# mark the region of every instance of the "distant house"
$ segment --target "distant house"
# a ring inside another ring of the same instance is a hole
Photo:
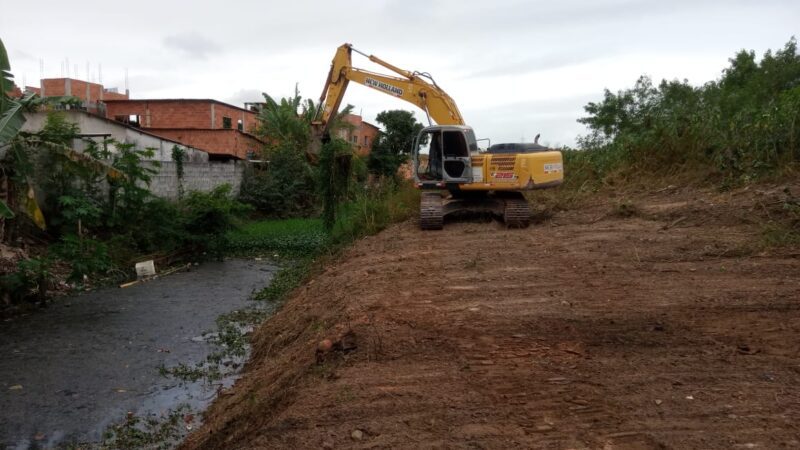
[[[72,144],[73,149],[83,151],[93,141],[113,153],[117,152],[117,143],[132,145],[138,150],[151,149],[155,153],[142,164],[155,170],[147,187],[153,194],[167,198],[177,198],[181,192],[194,190],[207,192],[223,184],[230,184],[234,193],[238,192],[243,175],[245,162],[233,158],[226,161],[211,160],[209,153],[176,140],[152,133],[147,130],[132,126],[79,109],[69,109],[62,112],[68,120],[79,127],[79,134]],[[41,130],[47,119],[47,110],[34,113],[26,113],[27,120],[22,128],[26,131],[35,132]],[[182,150],[184,155],[180,164],[183,174],[178,178],[178,163],[174,160],[173,151],[176,147]]]
[[[264,142],[254,135],[257,125],[257,113],[212,99],[134,99],[132,100],[104,100],[106,117],[182,143],[206,151],[212,159],[252,159],[259,155]]]
[[[163,162],[172,161],[172,149],[176,146],[184,151],[187,162],[206,162],[210,159],[207,153],[191,146],[187,146],[176,140],[169,139],[138,128],[132,127],[83,110],[72,110],[62,111],[68,121],[78,126],[79,130],[79,136],[72,144],[72,148],[82,152],[92,140],[100,146],[108,139],[112,139],[116,142],[124,144],[131,144],[138,149],[153,149],[154,155],[148,160]],[[43,129],[48,114],[47,110],[33,113],[26,113],[26,121],[23,127],[24,131],[35,132]],[[113,146],[108,148],[113,154],[116,150]]]
[[[350,114],[346,114],[342,119],[351,126],[341,127],[338,131],[339,136],[352,144],[356,153],[361,156],[366,156],[371,152],[374,141],[377,137],[380,131],[378,127],[363,120],[360,115]]]
[[[150,187],[158,196],[175,197],[179,181],[188,189],[207,191],[223,183],[231,184],[237,192],[244,166],[236,161],[256,158],[265,143],[253,134],[257,126],[257,113],[212,99],[130,99],[128,90],[123,94],[99,84],[71,78],[40,79],[40,88],[25,86],[25,92],[34,92],[43,97],[76,97],[80,104],[57,107],[65,109],[70,121],[78,124],[82,136],[74,144],[76,149],[82,150],[90,139],[100,143],[109,137],[120,143],[133,144],[138,148],[153,148],[156,153],[152,159],[162,164]],[[187,157],[185,161],[185,178],[177,181],[175,163],[172,159],[172,149],[176,146],[185,150]],[[31,116],[25,127],[34,132],[43,126],[45,117],[44,113]],[[14,96],[22,96],[19,88],[12,90]]]
[[[40,88],[26,87],[25,92],[33,92],[43,97],[54,97],[69,96],[78,98],[81,102],[81,107],[90,112],[97,114],[103,115],[103,102],[107,100],[122,99],[128,99],[128,92],[124,93],[119,93],[116,88],[107,89],[101,84],[70,78],[50,78],[40,80]]]

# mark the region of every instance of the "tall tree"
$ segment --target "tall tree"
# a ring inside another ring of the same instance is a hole
[[[384,128],[374,143],[368,161],[368,167],[371,172],[378,175],[393,176],[403,162],[407,160],[415,139],[424,126],[415,119],[413,113],[403,110],[389,110],[379,113],[376,119]]]

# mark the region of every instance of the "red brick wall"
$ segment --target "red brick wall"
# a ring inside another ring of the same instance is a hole
[[[359,147],[357,149],[357,153],[362,156],[368,155],[371,152],[374,141],[380,132],[379,128],[367,122],[363,122],[356,132],[359,143]]]
[[[231,121],[231,128],[236,130],[239,119],[243,121],[244,131],[251,132],[256,128],[256,114],[248,111],[212,101],[175,99],[177,100],[160,101],[138,100],[117,101],[111,100],[106,102],[107,117],[113,119],[117,116],[140,115],[140,123],[143,128],[182,128],[205,129],[223,129],[223,117],[229,117]],[[214,112],[212,121],[212,107]]]
[[[66,95],[66,83],[64,78],[57,79],[41,79],[41,85],[44,89],[46,96],[62,96]]]
[[[209,103],[176,101],[172,102],[152,102],[145,100],[129,100],[125,101],[106,101],[107,118],[112,119],[118,116],[140,115],[140,126],[144,128],[211,128],[210,107]]]
[[[214,155],[227,156],[234,156],[241,159],[246,159],[249,151],[259,155],[264,144],[259,140],[252,136],[233,129],[228,130],[224,129],[213,130],[209,129],[153,129],[149,132],[183,143],[188,146],[194,147]]]
[[[223,128],[223,117],[227,117],[231,118],[232,128],[236,129],[239,120],[241,120],[243,124],[243,131],[253,133],[257,124],[257,115],[253,112],[244,110],[226,105],[224,104],[216,103],[214,104],[215,116],[215,124],[214,128]]]
[[[6,93],[7,96],[11,98],[20,98],[24,95],[23,94],[22,90],[15,84],[11,90]]]
[[[87,103],[95,103],[101,100],[112,99],[128,99],[127,94],[108,92],[101,84],[88,82],[76,79],[58,78],[42,79],[41,82],[44,89],[44,95],[49,97],[70,95],[78,98]]]
[[[360,115],[349,114],[343,117],[343,121],[352,125],[352,129],[344,129],[340,136],[353,145],[356,154],[362,156],[368,155],[371,151],[373,143],[379,132],[378,127],[362,120]]]
[[[123,93],[104,91],[103,95],[103,99],[106,100],[126,100],[128,99],[128,95]]]

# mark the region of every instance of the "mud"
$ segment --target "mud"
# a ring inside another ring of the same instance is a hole
[[[215,328],[215,319],[222,314],[248,305],[251,291],[265,287],[276,269],[269,264],[253,261],[230,260],[203,264],[188,272],[179,273],[124,289],[108,288],[60,300],[46,310],[0,323],[0,444],[14,448],[47,447],[74,442],[96,442],[110,423],[122,420],[128,412],[161,415],[183,403],[193,410],[200,410],[212,400],[219,386],[198,382],[188,384],[161,376],[157,367],[202,362],[211,350],[203,335]]]
[[[243,377],[210,407],[204,426],[185,441],[185,448],[720,448],[800,448],[800,254],[796,248],[766,249],[758,247],[763,216],[778,214],[779,200],[754,190],[725,193],[664,188],[656,194],[641,193],[625,199],[637,206],[620,215],[616,199],[596,198],[573,210],[558,213],[527,230],[508,230],[498,223],[448,223],[442,232],[420,232],[414,222],[403,223],[357,243],[341,259],[294,293],[292,299],[256,332],[253,356]]]

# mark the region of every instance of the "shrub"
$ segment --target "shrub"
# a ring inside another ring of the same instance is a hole
[[[182,204],[185,216],[184,226],[189,242],[196,247],[218,256],[227,248],[227,233],[234,228],[236,219],[251,211],[251,207],[232,198],[230,185],[225,184],[216,188],[209,193],[204,193],[195,191],[188,194]]]
[[[99,273],[104,273],[111,269],[112,265],[111,259],[108,252],[108,247],[103,243],[94,239],[84,238],[74,234],[67,234],[62,237],[59,243],[53,246],[51,250],[54,255],[68,263],[71,267],[71,271],[68,279],[74,282],[80,282],[87,276]]]
[[[0,291],[5,299],[6,298],[14,304],[32,297],[42,304],[46,298],[48,284],[49,284],[52,277],[50,270],[52,263],[48,258],[30,258],[18,262],[17,271],[0,277]]]
[[[760,62],[756,62],[755,53],[744,51],[737,53],[720,79],[695,88],[686,81],[663,81],[656,87],[648,77],[641,77],[632,88],[615,93],[606,90],[602,101],[585,106],[588,115],[578,121],[589,126],[590,134],[579,139],[580,152],[565,152],[568,179],[578,180],[573,186],[589,181],[603,181],[613,174],[637,173],[682,174],[689,172],[702,179],[715,178],[728,182],[745,181],[771,173],[779,172],[786,166],[800,162],[800,62],[795,39],[791,39],[780,51],[766,53]]]
[[[339,245],[345,244],[361,237],[379,232],[392,223],[406,219],[416,212],[419,204],[419,191],[408,181],[397,182],[392,178],[383,178],[373,186],[365,188],[361,187],[354,190],[350,200],[339,206],[338,215],[330,234],[332,243]]]
[[[317,212],[314,172],[310,165],[305,161],[305,155],[289,145],[280,145],[265,153],[269,163],[267,170],[261,170],[251,167],[246,171],[240,188],[239,200],[254,207],[258,211],[269,217],[277,218],[310,216]]]

